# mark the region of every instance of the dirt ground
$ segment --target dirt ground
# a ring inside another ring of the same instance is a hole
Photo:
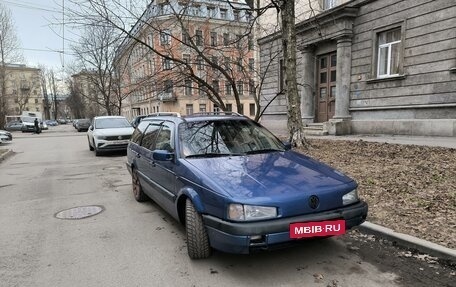
[[[369,208],[368,221],[390,228],[396,231],[414,236],[451,248],[456,248],[456,149],[382,143],[376,143],[361,141],[337,141],[314,139],[308,141],[310,145],[309,149],[301,151],[338,169],[355,179],[359,185],[358,190],[361,198],[368,202]]]

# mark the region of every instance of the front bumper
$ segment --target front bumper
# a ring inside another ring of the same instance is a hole
[[[130,140],[120,140],[112,141],[102,140],[98,140],[97,143],[97,147],[95,147],[99,150],[112,151],[125,151],[127,148],[129,141]]]
[[[242,222],[242,223],[226,221],[216,217],[208,215],[203,215],[203,220],[207,229],[211,246],[214,248],[225,252],[246,254],[252,251],[272,248],[276,246],[299,241],[290,238],[289,227],[291,223],[332,220],[343,219],[345,220],[347,230],[364,222],[367,216],[368,208],[367,203],[361,201],[355,204],[338,209],[319,213],[264,221],[254,222]],[[261,239],[251,239],[252,236],[258,237],[261,236]]]

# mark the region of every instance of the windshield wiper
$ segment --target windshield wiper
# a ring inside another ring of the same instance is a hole
[[[241,156],[245,154],[229,153],[205,153],[203,154],[194,154],[186,156],[186,158],[192,158],[203,157],[201,158],[208,157],[219,157],[236,156]]]
[[[246,154],[250,154],[248,155],[255,154],[267,153],[276,152],[283,152],[286,150],[275,149],[270,148],[266,149],[263,149],[247,151]]]

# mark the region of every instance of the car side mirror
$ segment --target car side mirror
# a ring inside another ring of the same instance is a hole
[[[285,149],[286,150],[291,150],[292,148],[292,144],[289,142],[283,142]]]
[[[89,127],[89,130],[93,131],[93,129],[94,129],[92,125]]]
[[[174,153],[170,152],[166,150],[155,150],[154,152],[153,150],[153,155],[152,155],[154,160],[161,161],[172,161],[174,158]]]

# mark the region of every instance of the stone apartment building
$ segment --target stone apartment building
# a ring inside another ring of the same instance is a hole
[[[322,0],[321,4],[330,4],[329,8],[310,15],[296,24],[298,48],[298,83],[302,102],[301,109],[303,122],[313,127],[321,127],[323,131],[333,135],[351,134],[394,134],[444,136],[456,136],[456,0],[372,0],[332,1]],[[262,123],[278,134],[286,134],[287,106],[285,95],[280,95],[269,107],[262,119]],[[268,72],[262,91],[263,97],[267,98],[279,93],[284,84],[283,59],[278,58]],[[259,39],[261,64],[267,61],[271,52],[281,50],[280,36],[277,32]]]
[[[152,1],[143,15],[130,32],[148,45],[155,48],[155,52],[127,37],[117,52],[116,65],[121,75],[122,93],[128,96],[123,104],[122,114],[131,119],[138,115],[159,112],[176,112],[185,115],[201,112],[217,111],[221,109],[208,99],[209,90],[187,76],[188,69],[183,73],[184,65],[189,64],[193,73],[208,83],[221,95],[227,110],[242,113],[248,116],[254,116],[256,109],[255,101],[251,96],[255,89],[252,77],[246,75],[245,71],[253,70],[254,62],[253,39],[246,37],[235,43],[235,39],[249,28],[249,16],[246,11],[248,7],[244,0],[231,1],[231,5],[225,1],[209,0],[165,1]],[[232,88],[221,73],[212,67],[215,65],[224,66],[236,80],[236,89],[239,93],[242,111],[237,110]],[[211,65],[196,54],[196,50],[185,44],[192,40],[210,61]],[[176,21],[176,14],[182,15],[181,19],[185,24]]]
[[[24,111],[40,112],[43,113],[44,109],[44,99],[41,90],[40,73],[40,69],[30,67],[20,64],[9,64],[5,66],[6,85],[6,97],[7,115],[11,116],[20,115]]]

